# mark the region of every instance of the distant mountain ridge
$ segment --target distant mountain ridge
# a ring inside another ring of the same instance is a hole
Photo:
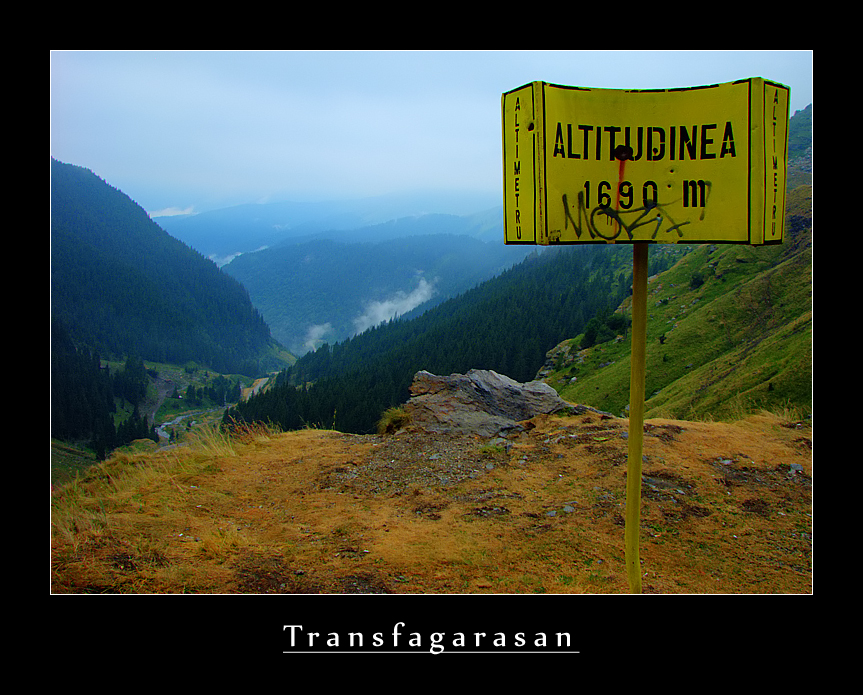
[[[504,246],[502,205],[466,214],[431,212],[388,218],[396,212],[420,209],[428,200],[407,196],[385,197],[381,209],[366,209],[382,199],[316,204],[276,204],[230,208],[176,222],[164,221],[167,228],[195,243],[201,252],[212,251],[211,257],[247,288],[253,303],[269,324],[274,337],[295,354],[302,354],[323,344],[341,341],[383,321],[420,312],[465,291],[520,262],[531,251],[523,247]],[[470,209],[484,200],[469,194],[438,201],[444,209]],[[376,218],[386,220],[351,228],[357,222]],[[229,249],[247,249],[228,256],[217,256]],[[291,218],[294,226],[274,223]],[[252,249],[260,243],[267,248]]]
[[[61,322],[76,340],[107,356],[135,354],[142,359],[180,364],[192,360],[223,372],[258,374],[264,366],[275,368],[283,364],[270,358],[275,343],[265,322],[253,306],[243,285],[218,269],[215,264],[165,232],[135,202],[88,169],[51,159],[51,318]]]
[[[501,206],[500,196],[459,192],[435,193],[397,194],[352,200],[336,200],[316,202],[281,202],[241,205],[188,216],[154,217],[155,221],[170,234],[213,260],[228,259],[237,255],[280,244],[308,241],[317,238],[341,238],[347,240],[379,241],[392,237],[391,231],[382,226],[395,220],[417,219],[429,214],[446,215],[457,218]],[[461,220],[452,221],[461,227],[451,233],[466,234]],[[361,228],[369,228],[360,234],[341,234]]]

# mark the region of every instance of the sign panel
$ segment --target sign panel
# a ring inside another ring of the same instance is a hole
[[[789,88],[759,77],[709,86],[662,90],[620,90],[581,88],[533,82],[502,95],[504,226],[506,244],[655,243],[726,243],[759,244],[782,243],[784,223]]]

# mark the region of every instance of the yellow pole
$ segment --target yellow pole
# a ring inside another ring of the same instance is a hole
[[[633,271],[631,371],[626,499],[625,530],[625,564],[631,593],[641,593],[641,571],[639,553],[643,431],[645,391],[645,375],[648,242],[635,242],[633,246]]]

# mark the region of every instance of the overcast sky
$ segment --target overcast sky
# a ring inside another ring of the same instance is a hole
[[[248,52],[112,52],[56,51],[51,53],[50,155],[64,162],[86,167],[131,197],[153,215],[169,210],[193,212],[251,202],[356,198],[412,190],[469,190],[502,194],[500,94],[534,80],[585,87],[635,89],[697,86],[759,76],[791,86],[791,114],[812,102],[812,51],[730,51],[726,52],[632,51]]]

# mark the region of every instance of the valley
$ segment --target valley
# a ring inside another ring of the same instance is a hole
[[[429,215],[394,221],[385,227],[396,237],[387,239],[372,228],[360,228],[348,239],[344,233],[328,238],[281,244],[251,253],[242,254],[223,266],[224,271],[246,287],[254,304],[270,326],[273,336],[294,354],[300,356],[321,346],[341,342],[376,326],[397,318],[408,319],[463,293],[518,264],[530,253],[529,249],[509,247],[484,239],[486,219],[495,220],[500,227],[500,212],[477,222],[468,217]]]

